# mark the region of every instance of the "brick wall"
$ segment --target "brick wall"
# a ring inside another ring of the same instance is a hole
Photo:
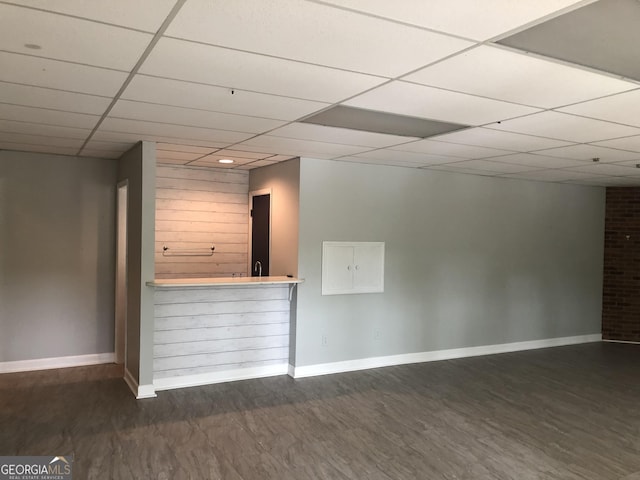
[[[606,192],[605,240],[604,263],[603,310],[602,332],[604,339],[640,342],[640,188],[619,187],[613,188],[609,187]]]

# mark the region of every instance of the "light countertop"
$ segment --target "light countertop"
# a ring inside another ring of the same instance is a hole
[[[156,279],[153,281],[146,282],[146,285],[157,288],[173,288],[219,286],[261,285],[284,284],[296,284],[301,283],[305,280],[292,277],[282,276],[275,276],[253,277],[243,276],[245,277],[230,277],[208,278],[187,278],[165,279]]]

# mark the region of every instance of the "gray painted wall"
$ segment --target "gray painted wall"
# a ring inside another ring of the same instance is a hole
[[[600,188],[532,182],[369,165],[301,159],[300,184],[299,276],[307,280],[298,289],[295,365],[300,366],[389,355],[588,334],[600,333],[605,189]],[[386,241],[384,294],[321,296],[321,241]],[[322,346],[323,334],[328,341]]]
[[[140,142],[118,160],[118,182],[128,179],[128,196],[127,281],[128,285],[127,310],[127,327],[126,331],[127,343],[127,368],[139,385],[152,384],[153,375],[154,289],[146,286],[146,282],[154,279],[155,200],[155,170],[156,166],[155,143],[149,142]]]
[[[249,192],[268,188],[272,189],[271,236],[271,268],[270,275],[276,276],[289,275],[297,276],[298,267],[298,250],[300,170],[300,159],[295,159],[249,171]]]
[[[6,151],[0,151],[0,362],[114,352],[115,187],[117,162],[110,160]]]
[[[271,259],[271,275],[276,276],[289,275],[298,276],[298,264],[300,183],[300,159],[296,158],[285,162],[250,170],[249,181],[249,191],[255,191],[268,188],[272,190]],[[294,290],[290,304],[289,355],[290,364],[296,356],[296,340],[297,290]]]

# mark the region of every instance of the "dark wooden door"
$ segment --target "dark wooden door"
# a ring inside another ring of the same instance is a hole
[[[259,271],[256,262],[260,262],[262,270],[261,269],[262,276],[269,276],[270,230],[270,194],[253,196],[251,215],[252,217],[252,233],[251,270],[252,276],[259,276]]]

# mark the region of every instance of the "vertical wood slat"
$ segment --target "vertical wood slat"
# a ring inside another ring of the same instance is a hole
[[[224,277],[239,274],[247,275],[248,251],[248,172],[219,169],[182,166],[158,165],[156,184],[156,278],[203,277]],[[203,243],[217,246],[213,256],[183,257],[162,256],[162,246],[166,245],[171,250],[192,249],[208,251],[202,248]],[[233,255],[228,255],[227,243],[233,248]]]

